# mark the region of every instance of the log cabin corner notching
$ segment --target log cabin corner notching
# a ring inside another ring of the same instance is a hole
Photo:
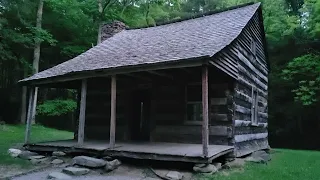
[[[79,148],[88,140],[98,140],[109,139],[108,149],[116,149],[117,142],[135,142],[197,144],[202,144],[200,149],[196,148],[202,158],[213,158],[212,149],[217,145],[223,145],[227,148],[222,151],[233,150],[233,155],[239,157],[257,150],[269,148],[268,141],[267,122],[268,74],[269,68],[266,53],[266,49],[261,7],[260,2],[231,8],[227,10],[213,13],[191,19],[165,24],[160,26],[137,29],[125,29],[124,23],[118,22],[106,26],[103,42],[75,58],[20,81],[21,84],[31,87],[25,144],[29,143],[31,120],[35,114],[33,110],[33,88],[38,87],[47,87],[70,88],[78,89],[81,94],[79,101],[79,121],[76,133]]]

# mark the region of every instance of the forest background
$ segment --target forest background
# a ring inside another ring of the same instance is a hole
[[[26,99],[27,89],[17,85],[18,80],[68,60],[96,45],[99,28],[102,23],[109,23],[115,20],[123,21],[129,27],[155,26],[164,22],[192,16],[196,14],[218,10],[250,2],[247,0],[37,0],[0,0],[0,120],[9,123],[24,123],[25,119],[21,109],[26,108]],[[320,141],[315,138],[320,136],[320,42],[320,0],[262,0],[264,23],[268,48],[268,56],[270,64],[269,81],[269,104],[268,108],[269,120],[269,140],[272,147],[281,147],[303,149],[320,149]],[[71,90],[40,88],[38,96],[37,122],[54,127],[72,129],[76,118],[74,111],[76,107],[76,91]]]

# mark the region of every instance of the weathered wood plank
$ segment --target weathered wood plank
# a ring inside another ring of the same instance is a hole
[[[251,121],[251,114],[245,114],[235,111],[234,114],[234,119],[240,120]]]
[[[235,127],[246,126],[250,126],[251,125],[251,121],[237,120],[235,120]]]
[[[237,157],[241,157],[249,154],[255,151],[266,149],[270,149],[270,147],[268,143],[268,139],[266,137],[265,139],[261,139],[249,141],[245,141],[240,143],[236,143],[235,146],[235,156]]]
[[[249,126],[253,125],[251,123],[251,121],[237,120],[235,120],[235,127]],[[261,127],[265,127],[265,129],[268,125],[268,123],[258,123],[257,126]]]
[[[79,115],[78,138],[78,145],[81,146],[83,145],[84,139],[85,120],[86,107],[87,87],[87,79],[83,79],[82,81],[81,90],[80,111]]]
[[[229,121],[228,115],[226,114],[211,113],[210,114],[210,121]]]
[[[238,71],[237,68],[237,63],[238,65],[237,59],[233,59],[228,55],[233,53],[231,52],[224,52],[219,56],[219,60],[218,61],[220,62],[229,68],[231,68],[229,69],[236,73]]]
[[[163,134],[156,134],[151,133],[151,142],[166,142],[181,143],[185,143],[200,144],[202,148],[202,141],[201,132],[199,135],[185,134],[171,134],[167,133]],[[210,135],[209,138],[209,144],[220,145],[229,145],[228,141],[232,138],[228,138],[225,136],[220,136]],[[201,149],[199,149],[201,154],[203,154],[202,153]]]
[[[258,115],[259,117],[266,118],[267,120],[268,116],[268,113],[259,112]]]
[[[256,134],[247,134],[239,135],[235,135],[234,139],[236,143],[241,142],[254,140],[267,138],[268,137],[268,133],[258,133]]]
[[[116,76],[114,75],[112,76],[111,77],[111,107],[110,124],[110,145],[109,143],[110,148],[114,148],[115,147],[115,143],[116,127]]]
[[[249,103],[252,103],[252,98],[243,92],[239,90],[235,90],[234,97],[245,101]]]
[[[238,112],[242,113],[243,114],[250,114],[251,116],[251,109],[246,108],[239,105],[235,105],[235,111]]]
[[[34,113],[32,111],[34,110],[33,105],[35,92],[35,88],[33,86],[30,90],[29,100],[28,111],[26,125],[25,138],[24,143],[27,144],[29,143],[30,139],[31,127],[32,121],[32,117]]]
[[[264,90],[267,90],[268,89],[267,82],[269,81],[262,80],[261,82],[261,78],[257,78],[254,74],[253,76],[253,73],[248,71],[245,67],[244,68],[240,62],[239,64],[239,73],[243,76],[247,77],[248,78],[253,82],[254,82],[258,85]],[[262,82],[263,81],[265,82]]]
[[[255,69],[241,53],[239,53],[239,58],[243,61],[239,62],[240,63],[238,64],[242,66],[241,70],[239,67],[239,71],[244,74],[248,75],[248,74],[252,76],[256,74],[259,78],[259,79],[263,79],[261,80],[265,81],[260,83],[267,84],[268,80],[267,76],[264,75],[259,72],[259,70]]]
[[[89,154],[102,157],[107,155],[113,157],[124,157],[138,159],[168,161],[172,161],[198,163],[211,163],[213,159],[217,158],[228,153],[232,152],[234,148],[231,146],[213,145],[209,145],[208,157],[203,157],[202,153],[198,150],[202,148],[202,144],[180,143],[168,143],[158,142],[136,143],[118,143],[115,148],[110,148],[105,141],[88,141],[81,147],[74,147],[75,142],[71,140],[61,141],[48,142],[33,144],[26,146],[27,149],[37,151],[44,151],[48,152],[57,151],[63,151],[71,153],[84,154]]]
[[[243,85],[250,89],[251,92],[251,88],[256,86],[253,85],[255,84],[252,84],[246,80],[242,77],[238,77],[238,82]],[[267,96],[269,95],[265,92],[267,91],[263,91],[258,88],[259,95],[265,98],[269,97]]]
[[[59,82],[63,82],[82,79],[87,78],[105,77],[116,74],[126,74],[136,72],[137,72],[166,69],[176,68],[195,67],[201,66],[204,63],[201,61],[191,61],[189,62],[187,61],[183,63],[160,64],[150,64],[147,66],[142,67],[140,66],[133,66],[129,68],[116,68],[112,70],[108,69],[109,70],[103,70],[88,72],[84,72],[80,74],[69,75],[68,77],[61,77],[54,79],[45,79],[29,83],[33,85],[42,84],[46,84],[54,82],[55,83]]]
[[[239,127],[235,127],[234,135],[238,135],[251,134],[266,133],[268,132],[267,128],[256,126],[241,126]]]
[[[227,103],[227,98],[211,98],[210,101],[210,105],[226,105]]]
[[[210,64],[216,67],[229,75],[234,78],[237,79],[237,73],[235,73],[228,67],[223,64],[222,65],[220,61],[212,60],[214,61],[209,61]]]
[[[160,134],[158,135],[165,134],[172,134],[191,135],[196,135],[200,136],[202,131],[201,126],[197,125],[189,125],[181,126],[183,125],[169,126],[162,126],[157,125],[155,129],[152,133],[153,135]],[[231,130],[232,130],[231,126],[209,126],[209,134],[215,136],[224,136],[231,137]]]
[[[227,57],[227,59],[233,63],[235,68],[237,67],[238,59],[239,59],[237,55],[237,44],[235,43],[231,43],[233,44],[229,47],[229,51],[231,52],[225,52],[221,53],[223,54],[223,56]]]
[[[242,34],[238,40],[237,41],[237,42],[239,46],[237,47],[241,48],[241,50],[243,54],[248,59],[250,59],[250,57],[252,54],[250,45],[251,41],[251,37],[250,39],[245,36],[247,35]],[[259,66],[261,63],[260,61]]]
[[[38,87],[35,87],[34,90],[33,104],[32,107],[33,108],[31,116],[32,117],[31,122],[31,124],[35,124],[36,122],[35,118],[36,116],[36,108],[37,104],[38,92]]]
[[[251,39],[250,39],[244,34],[243,33],[237,41],[238,43],[238,47],[239,51],[241,51],[245,58],[253,65],[257,68],[263,73],[266,75],[268,74],[268,69],[266,65],[262,62],[260,58],[255,58],[256,61],[251,60],[250,57],[251,55],[252,57],[251,47],[249,46],[251,43]],[[261,56],[260,53],[258,54],[255,55]],[[259,47],[259,45],[256,46]]]
[[[202,130],[202,137],[203,155],[204,157],[208,157],[208,153],[209,137],[209,128],[208,130],[209,124],[209,117],[208,108],[209,110],[208,103],[208,68],[207,66],[203,66],[202,69],[202,110],[203,115]]]

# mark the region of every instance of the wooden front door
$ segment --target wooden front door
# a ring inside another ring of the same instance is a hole
[[[149,141],[150,139],[150,118],[149,120],[150,114],[150,90],[146,90],[142,89],[144,90],[138,90],[134,91],[132,95],[133,99],[132,108],[132,113],[133,113],[131,121],[131,140],[136,141]]]

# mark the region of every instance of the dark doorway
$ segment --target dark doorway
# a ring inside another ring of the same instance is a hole
[[[142,89],[144,90],[137,90],[132,93],[133,100],[132,107],[131,136],[131,140],[136,141],[149,141],[150,139],[150,130],[149,125],[150,119],[150,91],[146,89]]]

